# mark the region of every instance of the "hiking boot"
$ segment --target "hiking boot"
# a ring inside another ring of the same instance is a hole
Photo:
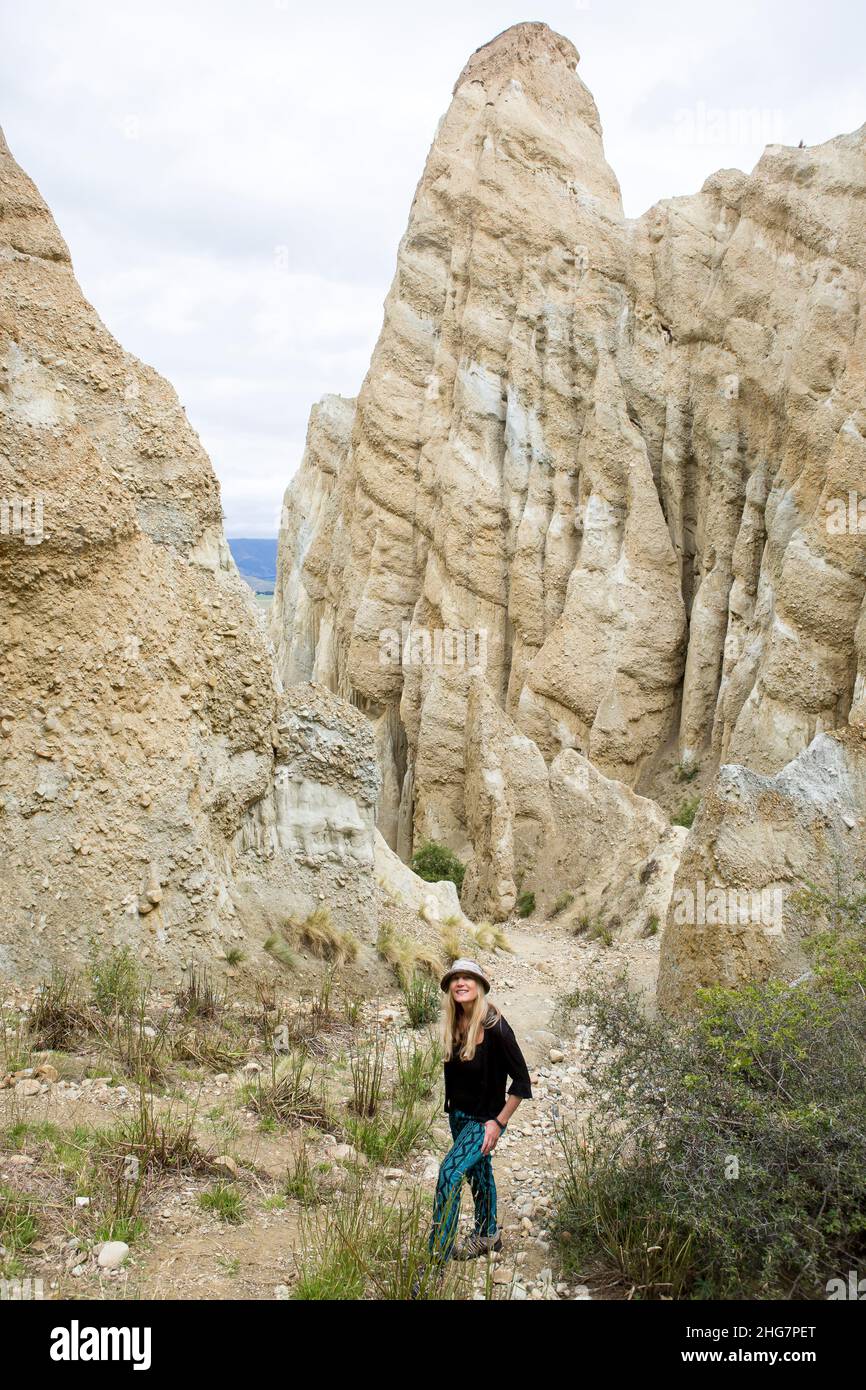
[[[454,1258],[458,1260],[468,1260],[477,1258],[490,1253],[500,1251],[502,1247],[501,1234],[502,1227],[498,1227],[494,1236],[483,1236],[474,1231],[459,1243],[454,1253]]]

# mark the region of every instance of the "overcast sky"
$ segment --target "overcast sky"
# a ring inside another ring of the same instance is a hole
[[[752,168],[766,143],[818,143],[866,121],[866,8],[861,0],[652,0],[551,0],[537,10],[491,0],[439,0],[429,7],[381,0],[299,3],[295,0],[0,0],[0,120],[13,153],[41,189],[69,245],[82,289],[120,342],[172,381],[219,474],[229,536],[275,535],[282,491],[300,461],[309,407],[326,391],[355,396],[368,364],[415,185],[456,78],[470,52],[516,21],[541,18],[573,41],[581,54],[580,72],[600,107],[607,156],[620,180],[627,215],[637,216],[660,197],[693,192],[718,167]]]

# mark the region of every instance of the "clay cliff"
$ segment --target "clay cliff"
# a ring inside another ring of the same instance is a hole
[[[256,947],[282,916],[312,912],[324,897],[348,924],[374,933],[374,816],[379,780],[372,737],[363,716],[317,687],[283,693],[274,673],[273,652],[224,542],[218,486],[209,462],[171,387],[117,344],[80,293],[64,243],[42,199],[0,138],[0,831],[3,893],[0,908],[0,970],[15,979],[38,977],[56,962],[80,963],[95,946],[130,945],[147,965],[172,971],[192,958],[211,960],[240,945]]]
[[[519,883],[543,896],[563,887],[603,899],[610,873],[582,842],[553,882],[550,863],[563,860],[575,807],[563,811],[563,758],[588,771],[571,800],[605,784],[603,834],[628,839],[634,869],[653,863],[645,806],[657,802],[656,842],[673,847],[668,818],[690,777],[702,793],[727,764],[769,780],[808,749],[866,727],[866,523],[856,526],[856,499],[866,493],[866,326],[864,322],[866,127],[813,148],[768,147],[752,174],[723,169],[694,196],[663,201],[635,222],[624,218],[616,179],[605,160],[597,108],[578,74],[575,47],[540,23],[510,29],[474,54],[458,80],[417,187],[375,351],[356,403],[330,397],[314,408],[304,460],[286,495],[272,628],[285,681],[316,679],[363,709],[374,727],[383,780],[378,826],[404,859],[421,839],[443,840],[468,861],[465,904],[501,918],[513,909]],[[839,525],[840,503],[854,497],[855,524]],[[665,869],[670,889],[678,849]]]

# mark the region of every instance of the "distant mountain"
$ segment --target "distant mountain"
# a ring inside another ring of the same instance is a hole
[[[263,594],[273,594],[276,576],[277,538],[229,538],[228,543],[241,576],[255,592]]]

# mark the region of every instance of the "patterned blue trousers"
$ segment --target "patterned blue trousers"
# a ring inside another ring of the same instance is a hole
[[[442,1262],[451,1257],[456,1236],[463,1179],[468,1179],[474,1199],[476,1232],[483,1236],[495,1236],[497,1229],[497,1198],[491,1156],[480,1154],[485,1134],[485,1123],[458,1110],[448,1114],[453,1144],[441,1163],[434,1202],[433,1225],[429,1241],[430,1254]]]

